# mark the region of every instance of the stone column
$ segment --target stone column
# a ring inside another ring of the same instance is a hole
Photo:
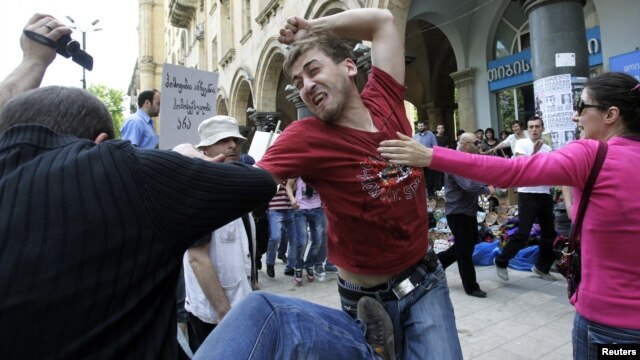
[[[435,134],[437,123],[444,123],[443,117],[443,113],[442,108],[436,106],[434,102],[430,102],[422,106],[422,113],[427,115],[425,116],[428,120],[428,126],[431,131]]]
[[[586,0],[519,0],[528,18],[531,36],[531,51],[533,74],[534,81],[540,79],[551,76],[570,73],[573,77],[589,77],[588,54],[585,25],[583,10]],[[575,66],[556,66],[556,55],[560,53],[566,53],[575,54]]]
[[[475,68],[467,68],[449,75],[453,80],[456,88],[458,91],[458,106],[460,121],[460,127],[466,131],[474,131],[477,127],[477,117],[475,107],[474,83],[475,81]]]
[[[280,112],[257,112],[257,111],[249,115],[249,119],[253,121],[256,127],[256,131],[270,131],[275,130],[276,125],[280,117]]]
[[[286,97],[286,100],[291,102],[295,105],[296,109],[297,118],[298,120],[306,117],[312,116],[312,115],[305,103],[302,100],[297,90],[293,89]]]
[[[139,0],[139,52],[138,65],[140,77],[140,89],[145,90],[154,88],[155,72],[156,66],[153,60],[153,0]]]

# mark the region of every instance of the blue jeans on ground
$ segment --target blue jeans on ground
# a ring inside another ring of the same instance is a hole
[[[301,209],[294,211],[295,222],[296,226],[296,234],[300,248],[299,254],[295,268],[302,269],[302,268],[313,269],[315,265],[322,265],[325,259],[318,256],[322,254],[320,249],[324,248],[324,257],[326,257],[326,241],[323,235],[326,219],[322,207],[312,209]],[[306,260],[303,259],[306,246],[309,237],[307,231],[307,224],[311,234],[311,245]]]
[[[394,328],[394,339],[397,359],[442,360],[440,359],[455,360],[463,358],[455,321],[454,310],[450,298],[445,273],[440,263],[435,270],[429,274],[421,270],[424,277],[416,288],[401,299],[383,303],[392,320]],[[357,302],[346,300],[341,297],[342,308],[354,316]],[[339,281],[337,286],[343,286]]]
[[[282,235],[282,229],[285,229],[287,237],[289,240],[289,256],[288,265],[294,265],[297,258],[296,250],[296,232],[294,224],[293,210],[268,210],[267,215],[269,223],[270,235],[267,249],[266,264],[269,265],[274,265],[278,248]]]
[[[598,349],[598,344],[640,344],[640,330],[634,329],[626,329],[599,324],[588,320],[576,312],[574,318],[572,335],[573,349],[573,358],[577,360],[595,360],[599,358]]]
[[[266,293],[257,291],[250,294],[230,311],[193,356],[193,360],[208,359],[315,359],[321,360],[354,359],[377,359],[367,342],[364,334],[365,326],[359,321],[354,320],[345,312],[295,298]]]

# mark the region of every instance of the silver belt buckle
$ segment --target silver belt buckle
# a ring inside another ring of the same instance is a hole
[[[411,283],[410,278],[407,278],[401,282],[392,289],[393,292],[399,300],[405,296],[415,289],[415,286]]]

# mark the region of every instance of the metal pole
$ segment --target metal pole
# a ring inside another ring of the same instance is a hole
[[[82,31],[82,48],[84,52],[86,49],[86,31]],[[84,67],[83,68],[83,77],[82,79],[83,89],[86,89],[86,71]]]

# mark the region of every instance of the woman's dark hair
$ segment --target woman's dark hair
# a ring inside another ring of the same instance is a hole
[[[492,134],[495,139],[495,132],[493,128],[489,127],[490,128],[486,128],[486,131],[485,129],[484,133],[486,137],[486,134],[490,132],[491,134],[492,132]]]
[[[627,130],[633,133],[640,133],[640,89],[638,80],[628,74],[617,72],[607,72],[586,81],[585,86],[587,93],[594,103],[608,107],[614,106],[618,108]]]
[[[93,95],[87,91],[77,88],[57,86],[48,86],[27,91],[10,100],[0,114],[0,133],[4,131],[11,126],[21,124],[42,124],[61,134],[67,134],[86,139],[93,140],[101,133],[106,133],[109,139],[115,139],[115,132],[110,114],[104,104]]]

